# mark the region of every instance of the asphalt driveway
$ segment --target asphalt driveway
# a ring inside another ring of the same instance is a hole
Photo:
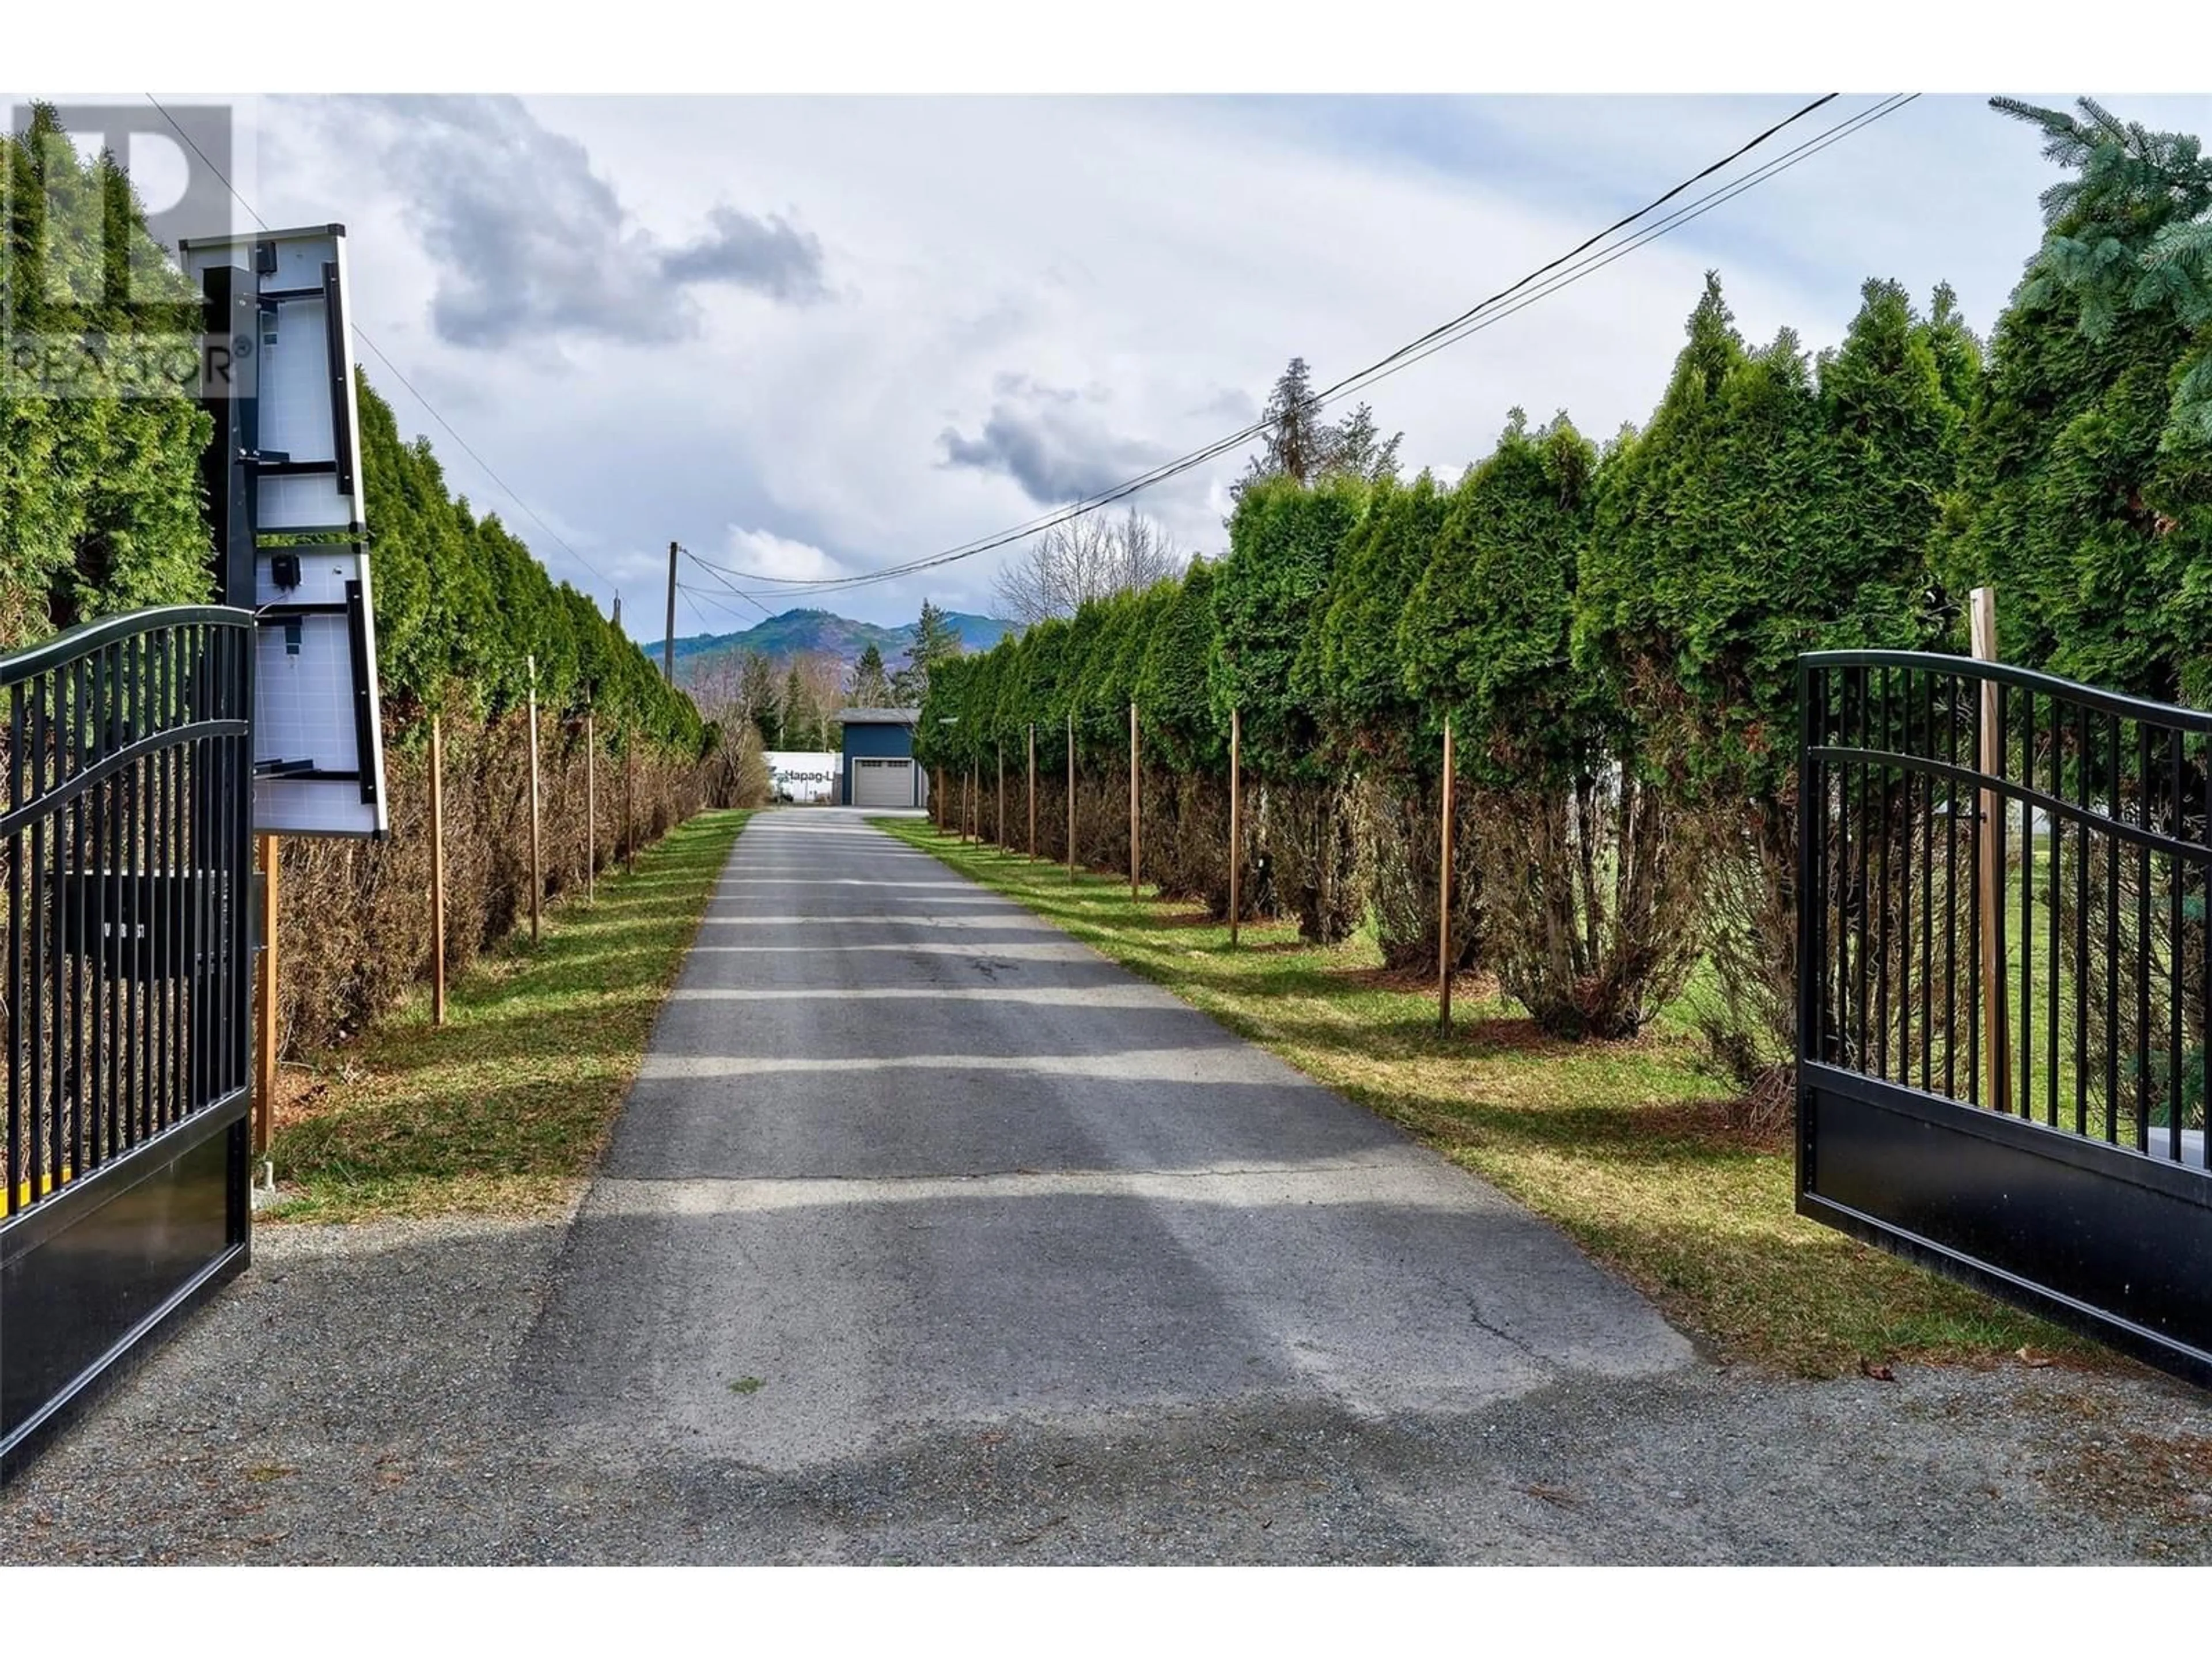
[[[1461,1413],[1563,1380],[1658,1377],[1689,1364],[1692,1351],[1642,1299],[1589,1263],[1562,1234],[1400,1133],[1006,901],[843,814],[795,812],[761,816],[744,833],[572,1235],[535,1350],[562,1431],[595,1442],[609,1433],[608,1401],[623,1436],[786,1473],[963,1425],[1066,1424],[1257,1401],[1375,1419],[1409,1412]]]
[[[741,834],[599,1175],[572,1217],[264,1229],[253,1267],[0,1498],[0,1559],[70,1561],[2051,1561],[2212,1558],[2212,1416],[2203,1395],[2146,1376],[1924,1369],[1816,1384],[1717,1366],[1553,1229],[1382,1123],[1013,906],[839,811],[761,813]]]

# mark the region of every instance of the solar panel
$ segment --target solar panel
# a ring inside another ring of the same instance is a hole
[[[243,497],[244,513],[219,503],[218,530],[229,562],[251,556],[251,599],[259,623],[256,657],[254,826],[258,832],[317,836],[381,836],[387,827],[371,584],[359,470],[358,419],[350,346],[344,228],[325,225],[180,243],[185,266],[209,297],[211,313],[228,307],[231,326],[210,331],[204,393],[224,411],[234,445],[230,488]],[[246,602],[234,582],[229,602]]]

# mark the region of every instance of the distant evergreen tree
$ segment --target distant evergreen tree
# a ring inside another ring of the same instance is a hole
[[[1275,384],[1261,416],[1266,426],[1261,438],[1261,452],[1249,462],[1246,473],[1232,489],[1240,501],[1246,488],[1266,478],[1286,477],[1303,483],[1318,475],[1324,465],[1331,445],[1321,422],[1306,360],[1294,356]]]
[[[871,641],[866,647],[848,678],[845,690],[848,707],[874,708],[889,706],[892,694],[881,653],[877,645]]]
[[[1341,473],[1371,482],[1397,478],[1401,433],[1380,441],[1370,407],[1363,402],[1334,426],[1323,422],[1308,365],[1302,357],[1294,357],[1277,380],[1264,410],[1261,453],[1249,460],[1245,475],[1231,486],[1232,497],[1241,500],[1245,490],[1261,480],[1285,477],[1304,484],[1331,473]]]
[[[919,707],[927,694],[932,671],[940,664],[961,655],[964,647],[957,629],[942,610],[926,599],[923,603],[914,640],[905,653],[905,663],[888,684],[888,697],[901,707]]]
[[[817,747],[820,738],[820,718],[800,668],[794,663],[787,674],[779,708],[779,748],[787,750],[812,750]]]

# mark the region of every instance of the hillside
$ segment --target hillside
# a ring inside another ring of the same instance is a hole
[[[876,646],[889,667],[896,667],[915,636],[914,623],[891,627],[846,618],[819,609],[793,609],[739,632],[679,637],[675,643],[679,681],[685,680],[709,663],[756,650],[775,660],[817,653],[830,654],[848,664],[856,660],[871,643]],[[987,650],[1015,627],[1006,621],[969,613],[946,612],[947,620],[957,629],[966,651]]]

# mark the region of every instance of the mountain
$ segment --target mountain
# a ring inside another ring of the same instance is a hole
[[[688,680],[705,667],[757,649],[775,661],[817,653],[832,655],[848,665],[856,661],[870,644],[876,645],[888,668],[896,669],[915,637],[915,624],[891,627],[850,619],[818,609],[793,609],[736,633],[678,637],[675,647],[678,682]],[[947,612],[947,620],[957,629],[965,651],[986,650],[1016,627],[1010,622],[969,613]]]

